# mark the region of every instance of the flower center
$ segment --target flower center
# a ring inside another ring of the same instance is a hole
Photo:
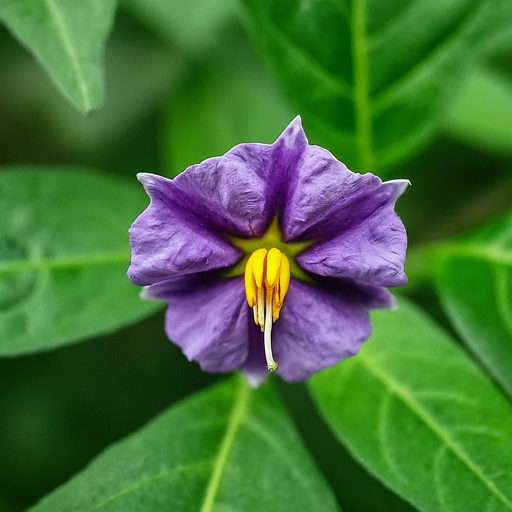
[[[271,338],[272,323],[278,319],[281,308],[290,283],[290,263],[286,255],[274,247],[269,250],[262,248],[257,249],[249,256],[245,269],[245,287],[248,304],[253,310],[255,323],[260,326],[264,336],[264,347],[268,370],[272,372],[278,369],[278,364],[274,361],[272,353]]]

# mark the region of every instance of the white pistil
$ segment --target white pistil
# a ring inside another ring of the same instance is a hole
[[[272,311],[273,303],[273,289],[268,289],[266,295],[264,331],[264,345],[265,355],[267,363],[267,369],[272,372],[276,371],[278,369],[278,365],[273,358],[271,342],[271,335],[273,319]]]

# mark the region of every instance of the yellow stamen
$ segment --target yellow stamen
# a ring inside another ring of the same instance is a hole
[[[290,281],[290,274],[291,276],[290,267],[290,263],[286,255],[283,254],[281,265],[281,271],[279,277],[279,281],[278,292],[279,290],[278,299],[278,303],[279,309],[281,309],[283,302],[288,290]]]
[[[249,305],[253,310],[254,320],[264,333],[264,347],[268,370],[273,372],[278,369],[278,364],[273,360],[271,340],[272,323],[278,319],[281,308],[290,283],[290,263],[286,255],[276,248],[272,248],[268,251],[263,247],[253,252],[248,259],[245,270],[245,283],[247,300]]]
[[[248,261],[251,265],[252,274],[256,284],[257,288],[262,288],[263,284],[264,270],[265,262],[268,252],[265,248],[261,248],[252,253]]]
[[[266,288],[273,288],[276,284],[279,278],[281,263],[283,255],[280,250],[276,248],[272,248],[268,253],[266,262],[265,283]]]

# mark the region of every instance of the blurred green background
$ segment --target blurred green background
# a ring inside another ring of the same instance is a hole
[[[127,1],[119,7],[106,52],[107,99],[103,109],[85,118],[63,99],[37,63],[6,30],[0,26],[0,164],[66,164],[95,168],[134,180],[137,172],[147,171],[171,176],[202,159],[225,152],[236,143],[252,141],[271,143],[297,113],[253,50],[242,27],[236,3],[207,1],[208,9],[194,11],[194,3],[183,2],[171,21],[163,19],[148,5]],[[62,349],[21,358],[0,360],[0,512],[20,512],[80,470],[107,445],[133,431],[172,403],[222,377],[202,373],[195,363],[188,363],[180,351],[165,338],[163,311],[116,333]],[[408,178],[413,185],[396,206],[409,232],[412,251],[421,244],[464,231],[503,211],[512,205],[512,37],[496,41],[466,81],[436,138],[418,155],[393,171],[392,177]],[[279,384],[279,389],[304,438],[346,512],[403,511],[414,510],[363,470],[337,442],[318,416],[303,385]],[[418,281],[405,289],[444,325],[448,326],[432,292]],[[313,143],[321,142],[305,120],[305,129]]]

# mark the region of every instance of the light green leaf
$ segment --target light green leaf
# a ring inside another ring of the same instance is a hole
[[[433,134],[443,117],[455,91],[462,81],[467,67],[477,53],[475,46],[493,30],[487,23],[490,16],[503,6],[502,0],[464,0],[453,2],[442,0],[397,0],[384,2],[380,0],[323,0],[298,2],[294,0],[243,0],[247,10],[247,24],[258,47],[278,77],[289,96],[300,108],[306,123],[315,128],[322,143],[327,145],[354,170],[380,172],[397,164],[424,145]]]
[[[490,373],[512,397],[512,213],[494,222],[465,241],[441,246],[438,256],[436,284],[445,311],[462,338]]]
[[[185,2],[181,0],[123,0],[122,5],[139,18],[163,37],[184,52],[194,56],[209,52],[216,44],[222,36],[222,32],[233,23],[236,18],[236,0],[189,0]]]
[[[70,100],[72,104],[84,113],[88,113],[102,104],[104,96],[103,57],[104,48],[112,23],[117,0],[0,0],[0,18],[17,38],[33,53],[46,70],[51,78],[64,95]]]
[[[250,51],[238,39],[231,44],[237,49],[229,51],[228,58],[217,59],[200,74],[198,73],[173,96],[171,105],[165,146],[170,174],[175,175],[191,165],[210,157],[223,154],[237,144],[244,142],[272,143],[295,116],[294,112],[284,100],[266,73]]]
[[[476,68],[469,77],[456,100],[444,125],[445,132],[459,139],[475,144],[484,148],[512,155],[512,83],[485,68]]]
[[[452,340],[422,313],[405,301],[400,301],[400,308],[394,312],[374,312],[374,333],[358,355],[314,377],[311,381],[311,390],[324,416],[336,435],[368,469],[393,489],[420,509],[427,512],[503,512],[512,510],[512,407],[490,380]]]
[[[30,512],[153,511],[226,512],[230,511],[265,512],[277,510],[281,512],[326,512],[339,510],[330,491],[312,463],[288,417],[269,385],[253,391],[243,379],[239,378],[192,397],[172,407],[151,423],[125,440],[109,448],[88,466],[83,472],[32,508]]]
[[[110,176],[83,170],[21,167],[2,170],[0,174],[0,355],[19,355],[66,344],[111,331],[146,315],[158,308],[160,303],[143,301],[139,298],[140,288],[132,285],[125,274],[130,260],[127,230],[135,218],[147,205],[147,200],[141,187]]]

